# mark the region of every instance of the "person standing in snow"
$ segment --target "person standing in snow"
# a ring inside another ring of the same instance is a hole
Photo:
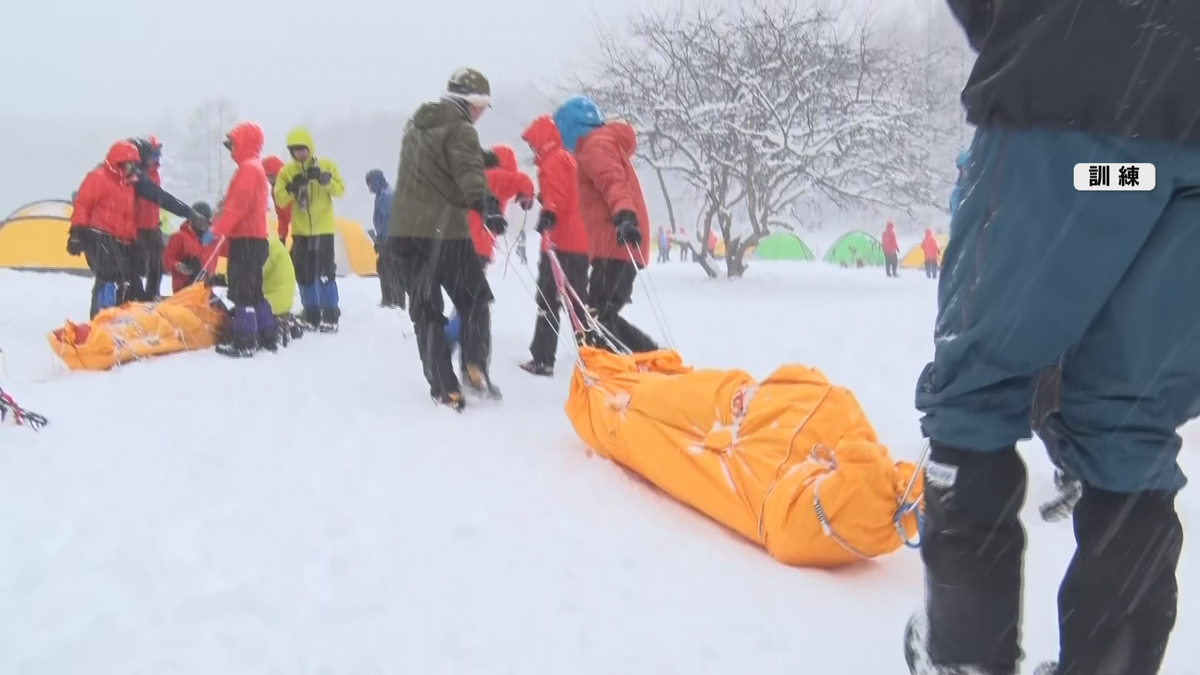
[[[655,351],[659,347],[648,335],[620,316],[621,309],[632,301],[633,287],[638,270],[647,266],[649,257],[649,218],[639,180],[632,163],[637,140],[633,128],[623,121],[605,122],[596,103],[586,95],[575,95],[564,102],[554,113],[553,119],[562,139],[564,148],[576,157],[578,198],[581,216],[589,237],[589,251],[592,265],[588,286],[588,303],[597,320],[619,343],[633,352]],[[608,340],[598,337],[596,346],[605,346]]]
[[[268,182],[271,188],[271,199],[276,214],[278,237],[280,241],[286,243],[290,229],[291,215],[291,207],[279,207],[275,201],[274,192],[277,178],[284,165],[283,160],[276,156],[270,155],[262,159],[262,165]]]
[[[164,251],[164,238],[161,230],[162,210],[195,223],[204,218],[183,202],[161,188],[160,170],[162,146],[155,136],[128,139],[138,149],[139,155],[138,175],[134,184],[137,197],[135,204],[135,222],[137,233],[132,253],[133,274],[130,280],[130,298],[152,303],[161,298],[161,285],[163,273],[162,258]]]
[[[243,122],[234,126],[228,134],[225,144],[237,166],[229,184],[223,204],[213,225],[213,233],[222,252],[227,254],[228,299],[234,305],[229,345],[218,345],[218,353],[232,357],[251,357],[261,348],[273,351],[277,350],[277,330],[272,310],[263,293],[263,268],[268,259],[270,248],[267,229],[268,187],[260,156],[264,141],[263,131],[255,123]]]
[[[882,250],[885,260],[885,272],[888,277],[898,277],[898,262],[899,246],[893,222],[889,220],[886,224],[881,240]]]
[[[1042,3],[953,0],[949,4],[978,55],[962,96],[969,123],[976,126],[939,282],[933,358],[918,379],[915,401],[930,448],[925,474],[925,515],[921,551],[925,572],[925,607],[906,628],[906,658],[917,675],[957,673],[1010,674],[1019,672],[1025,535],[1020,516],[1027,492],[1027,471],[1015,444],[1029,437],[1033,380],[1048,363],[1061,366],[1057,408],[1048,418],[1061,433],[1061,459],[1083,488],[1073,514],[1076,550],[1058,592],[1059,660],[1038,666],[1039,675],[1158,674],[1178,615],[1178,568],[1184,535],[1175,500],[1187,481],[1177,462],[1182,442],[1176,430],[1200,413],[1200,306],[1191,299],[1200,281],[1200,129],[1196,112],[1200,107],[1200,17],[1193,2],[1131,2]],[[1153,164],[1157,176],[1138,190],[1086,191],[1072,188],[1074,169],[1077,164]]]
[[[938,275],[939,267],[940,246],[931,229],[926,229],[924,235],[921,245],[924,258],[924,266],[927,278],[932,279],[936,279]]]
[[[499,203],[500,211],[504,213],[510,201],[516,200],[523,210],[530,211],[533,203],[534,186],[529,176],[519,170],[515,154],[512,148],[506,145],[497,145],[484,152],[485,174],[489,189]],[[476,251],[485,269],[493,262],[496,237],[486,229],[479,214],[471,210],[468,214],[468,223]]]
[[[212,217],[212,210],[208,203],[203,201],[192,204],[192,209],[202,217],[198,221],[185,220],[177,231],[170,237],[163,253],[162,266],[172,276],[172,293],[178,293],[184,288],[196,282],[205,264],[213,255],[215,248],[209,221]]]
[[[312,135],[305,128],[297,128],[288,133],[286,141],[292,161],[286,164],[277,176],[273,191],[276,208],[290,208],[292,243],[291,253],[300,293],[303,321],[312,328],[329,333],[336,332],[340,318],[339,296],[336,276],[334,199],[343,196],[345,187],[336,164],[330,160],[316,158]]]
[[[488,375],[491,347],[490,304],[494,298],[471,238],[467,212],[475,211],[491,234],[501,236],[508,226],[497,199],[489,190],[484,168],[483,151],[474,125],[490,106],[490,83],[479,71],[464,67],[451,75],[441,99],[420,105],[406,125],[402,140],[397,183],[391,214],[388,245],[399,260],[409,298],[409,310],[426,379],[434,402],[462,411],[466,403],[452,365],[442,290],[448,294],[461,321],[461,347],[466,365],[464,376],[471,388],[496,398],[500,394]]]
[[[586,297],[589,265],[587,233],[580,218],[579,212],[575,158],[563,148],[562,139],[550,115],[543,115],[534,119],[521,136],[533,151],[538,172],[541,207],[536,229],[542,240],[537,282],[537,320],[530,348],[531,360],[519,366],[533,375],[552,377],[560,328],[559,314],[561,301],[550,258],[551,252],[557,257],[567,283],[582,298]],[[576,305],[573,310],[584,320],[585,308]]]
[[[100,311],[120,304],[126,300],[128,286],[133,275],[131,264],[132,248],[136,236],[134,183],[137,179],[138,149],[129,141],[118,141],[108,148],[104,162],[87,174],[76,192],[67,242],[67,253],[73,256],[83,254],[94,277],[89,318],[94,318]]]
[[[372,168],[366,175],[365,180],[368,188],[375,196],[373,213],[374,239],[374,246],[377,257],[377,272],[381,287],[381,307],[406,309],[405,292],[396,257],[391,254],[387,246],[390,214],[394,193],[381,170]]]

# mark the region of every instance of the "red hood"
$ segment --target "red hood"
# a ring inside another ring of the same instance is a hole
[[[550,115],[540,115],[531,122],[522,135],[523,140],[529,143],[534,152],[536,157],[541,158],[562,147],[561,135]]]
[[[276,156],[271,155],[262,159],[262,166],[266,175],[278,175],[284,165],[283,160]]]
[[[119,169],[119,164],[127,162],[138,163],[140,160],[140,156],[136,146],[127,141],[118,141],[111,145],[105,157],[105,164],[107,169],[119,177],[123,182],[127,180],[125,173]]]
[[[499,162],[499,168],[510,171],[519,171],[518,164],[514,150],[508,145],[500,144],[492,147],[491,150],[496,156]]]
[[[631,125],[623,121],[618,120],[606,123],[587,135],[607,135],[612,137],[626,153],[632,159],[637,148],[636,134]]]
[[[232,141],[231,156],[238,165],[251,160],[257,161],[264,145],[264,134],[259,126],[251,122],[243,122],[234,126],[228,134],[228,138]]]

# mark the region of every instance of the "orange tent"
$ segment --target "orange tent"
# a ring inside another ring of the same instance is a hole
[[[153,356],[212,347],[226,320],[224,309],[209,304],[213,293],[203,284],[194,284],[157,303],[130,303],[101,311],[89,324],[77,324],[67,321],[64,327],[51,332],[48,339],[53,351],[73,370],[106,370],[116,365]]]
[[[743,371],[697,370],[684,366],[678,353],[667,350],[623,356],[582,346],[565,409],[579,437],[595,451],[641,475],[668,494],[765,547],[771,555],[785,564],[828,568],[891,553],[916,536],[916,512],[906,506],[917,503],[924,489],[912,463],[892,462],[850,390],[832,385],[819,371],[798,365],[784,365],[760,383]]]

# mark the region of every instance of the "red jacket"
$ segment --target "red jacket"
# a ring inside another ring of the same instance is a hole
[[[159,204],[137,197],[135,204],[135,225],[138,230],[144,230],[159,229],[161,221],[161,213]],[[143,169],[143,175],[155,185],[161,185],[161,179],[158,166]]]
[[[105,161],[87,174],[80,186],[74,201],[71,221],[72,227],[88,227],[109,235],[122,243],[129,244],[136,238],[135,211],[135,196],[133,185],[120,165],[138,163],[138,152],[135,146],[127,141],[119,141],[111,146],[106,155]]]
[[[500,162],[501,166],[485,171],[489,189],[499,202],[502,214],[513,199],[521,195],[532,200],[535,188],[530,177],[518,169],[515,153],[508,145],[498,145],[491,148]],[[494,237],[486,230],[478,213],[472,210],[468,214],[468,223],[477,254],[491,260],[494,255]]]
[[[882,246],[882,250],[885,255],[898,255],[899,251],[899,244],[894,229],[894,223],[888,221],[882,236],[881,242]]]
[[[634,253],[637,259],[633,260],[640,268],[649,264],[650,224],[646,205],[632,161],[636,146],[635,132],[629,124],[622,122],[609,122],[585,135],[576,143],[576,158],[578,169],[578,201],[582,219],[588,233],[590,258],[630,260],[626,247],[617,245],[615,228],[611,219],[617,212],[627,210],[636,214],[642,238],[641,245]]]
[[[231,154],[237,165],[227,190],[223,206],[213,222],[212,229],[215,239],[244,238],[267,239],[267,223],[268,185],[259,155],[265,142],[263,132],[256,124],[249,122],[238,123],[227,135],[232,142]]]
[[[173,293],[177,293],[183,288],[191,284],[193,277],[181,274],[175,270],[176,263],[193,259],[200,261],[195,266],[197,271],[203,265],[211,259],[215,263],[216,258],[213,254],[216,240],[206,246],[201,244],[198,236],[192,227],[189,221],[185,221],[177,232],[169,238],[163,256],[163,266],[171,275]]]
[[[291,214],[291,205],[281,208],[275,205],[274,209],[277,217],[278,233],[280,240],[286,242],[290,228]],[[275,178],[283,168],[284,162],[278,157],[272,155],[262,159],[262,164],[264,171],[272,185]],[[274,198],[272,189],[272,203],[274,206]]]
[[[551,244],[559,251],[586,254],[588,250],[588,237],[579,214],[576,163],[574,157],[563,148],[561,136],[550,115],[541,115],[533,120],[521,136],[534,151],[542,211],[553,213],[556,218],[556,224],[542,240],[542,250],[547,250]]]
[[[926,261],[931,262],[937,261],[940,251],[939,245],[931,230],[927,229],[921,245]]]

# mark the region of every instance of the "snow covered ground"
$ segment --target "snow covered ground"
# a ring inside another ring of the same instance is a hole
[[[555,380],[534,379],[515,367],[526,355],[534,319],[531,273],[495,269],[494,375],[507,400],[458,415],[430,404],[405,315],[377,308],[376,279],[343,279],[343,324],[339,336],[310,335],[276,355],[235,362],[208,352],[172,356],[104,373],[71,373],[51,354],[45,333],[87,310],[88,279],[0,271],[0,346],[7,358],[0,381],[22,405],[50,417],[45,431],[0,426],[0,673],[15,675],[199,675],[568,674],[903,673],[900,629],[923,591],[919,557],[911,550],[838,573],[793,569],[585,452],[561,410],[568,383],[567,352]],[[757,263],[744,281],[705,280],[691,264],[655,265],[649,275],[676,345],[693,365],[742,368],[762,377],[787,360],[816,365],[835,381],[853,388],[893,455],[914,460],[922,447],[912,400],[915,377],[931,352],[934,285],[912,270],[893,281],[877,270],[842,270],[819,264]],[[1031,468],[1025,647],[1031,664],[1056,654],[1055,593],[1073,547],[1070,525],[1041,523],[1035,506],[1052,492],[1050,467],[1036,442],[1026,455]],[[1200,647],[1185,637],[1200,630],[1200,565],[1189,537],[1181,571],[1181,613],[1164,674],[1200,673]],[[665,334],[640,283],[629,315],[658,337]],[[1179,501],[1186,528],[1200,522],[1200,494],[1193,489]],[[1184,467],[1197,474],[1200,430],[1190,427]]]

